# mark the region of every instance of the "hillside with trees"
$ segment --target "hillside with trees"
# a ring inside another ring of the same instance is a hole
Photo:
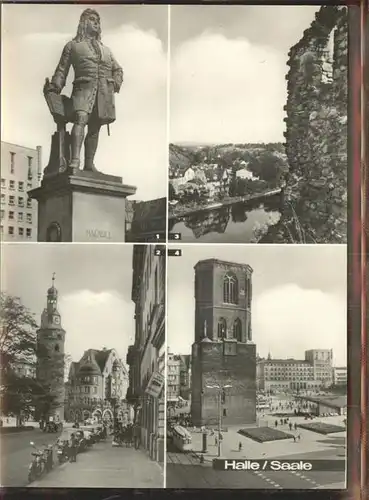
[[[201,164],[218,164],[221,168],[231,169],[233,173],[245,168],[256,177],[265,182],[276,185],[288,172],[288,167],[287,158],[284,151],[284,145],[281,143],[272,143],[266,144],[262,143],[254,144],[244,143],[246,144],[227,144],[198,146],[189,146],[170,144],[170,167],[173,172]]]

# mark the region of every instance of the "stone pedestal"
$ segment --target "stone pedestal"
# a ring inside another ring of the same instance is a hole
[[[72,172],[68,171],[49,176],[45,175],[42,181],[41,186],[28,192],[29,196],[38,201],[38,242],[125,242],[125,198],[136,193],[136,187],[122,184],[122,177],[113,176],[100,173],[77,170]]]

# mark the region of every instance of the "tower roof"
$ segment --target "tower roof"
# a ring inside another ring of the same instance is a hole
[[[247,269],[250,273],[254,272],[250,265],[235,262],[220,260],[221,259],[209,258],[211,259],[206,259],[198,261],[193,268],[197,269],[206,266],[227,266],[241,269],[245,270]]]
[[[47,293],[48,295],[57,296],[58,292],[56,288],[55,287],[55,271],[52,275],[52,285],[47,291]]]
[[[79,373],[86,373],[94,375],[101,375],[102,370],[100,368],[95,358],[95,354],[93,349],[88,349],[85,353],[82,359],[79,363]]]

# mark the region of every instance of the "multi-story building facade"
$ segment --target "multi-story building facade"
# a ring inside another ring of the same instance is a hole
[[[333,385],[340,385],[342,386],[347,385],[347,367],[333,367]]]
[[[180,359],[180,391],[179,393],[181,398],[185,400],[190,400],[191,396],[191,355],[179,355]]]
[[[253,270],[248,265],[222,261],[215,259],[208,259],[197,263],[195,267],[195,341],[192,347],[191,414],[194,425],[219,425],[219,418],[226,425],[256,423],[256,347],[252,340],[251,316],[252,286],[251,278]]]
[[[313,391],[329,387],[332,382],[332,351],[314,349],[305,352],[305,360],[297,360],[292,358],[286,359],[274,359],[269,355],[267,359],[259,359],[257,363],[257,385],[258,389],[268,391],[277,391],[284,390],[291,391],[302,390]]]
[[[132,299],[135,304],[135,344],[128,349],[127,362],[130,368],[129,373],[129,386],[127,399],[135,405],[135,423],[140,426],[141,438],[141,444],[149,453],[151,458],[160,462],[164,460],[165,389],[164,391],[165,369],[165,270],[166,266],[164,249],[160,246],[134,245],[133,257]]]
[[[313,367],[314,379],[321,382],[321,386],[324,388],[331,386],[333,381],[332,375],[333,353],[332,349],[313,349],[305,351],[305,360],[309,361]]]
[[[29,199],[27,192],[39,186],[41,177],[42,161],[41,157],[42,153],[41,145],[34,149],[28,148],[10,143],[2,142],[1,145],[1,237],[3,241],[37,241],[37,201]]]
[[[167,360],[167,385],[166,389],[167,393],[166,399],[169,404],[178,402],[180,394],[180,378],[181,360],[179,355],[168,353]]]
[[[128,373],[116,350],[105,348],[101,350],[91,349],[86,350],[79,362],[72,362],[70,367],[67,385],[66,416],[69,421],[82,421],[93,417],[99,420],[117,420],[127,423],[131,418],[130,410],[125,401],[128,385]]]

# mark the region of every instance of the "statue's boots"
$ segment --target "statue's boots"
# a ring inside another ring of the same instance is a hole
[[[72,129],[71,136],[71,161],[68,167],[75,169],[79,169],[80,165],[80,154],[83,141],[84,137],[84,125],[75,124]]]
[[[94,172],[98,172],[98,171],[95,166],[92,159],[87,159],[86,157],[84,165],[84,170],[87,171]]]
[[[98,172],[94,164],[94,159],[97,149],[98,145],[99,133],[99,128],[93,131],[89,130],[86,136],[85,143],[85,153],[84,170],[91,172]]]

